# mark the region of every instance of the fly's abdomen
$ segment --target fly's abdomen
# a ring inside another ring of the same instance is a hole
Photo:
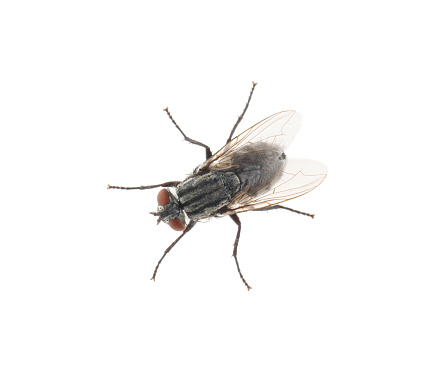
[[[240,180],[236,174],[232,172],[219,172],[213,171],[202,175],[194,175],[188,178],[177,186],[177,196],[181,205],[189,218],[195,221],[213,216],[223,207],[229,204],[234,196],[240,191]]]
[[[277,146],[263,142],[256,142],[245,146],[233,154],[232,162],[233,170],[238,176],[241,182],[241,191],[245,191],[249,195],[257,196],[271,188],[272,186],[281,176],[286,163],[286,156],[282,149]]]

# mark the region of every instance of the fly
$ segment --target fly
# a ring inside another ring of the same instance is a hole
[[[301,125],[301,115],[295,111],[283,111],[270,116],[233,138],[235,132],[247,110],[256,85],[254,82],[246,104],[231,131],[226,143],[219,151],[213,154],[207,145],[187,137],[175,121],[167,108],[164,110],[186,141],[205,148],[206,160],[194,170],[192,174],[182,181],[171,181],[160,184],[136,187],[121,187],[108,185],[108,189],[141,190],[163,187],[157,195],[157,211],[152,214],[158,217],[157,224],[161,221],[168,224],[171,228],[182,233],[164,252],[155,269],[151,279],[155,280],[160,265],[167,254],[199,221],[214,217],[229,216],[237,226],[237,233],[234,244],[233,254],[240,277],[247,288],[251,289],[241,272],[237,256],[237,252],[241,229],[241,223],[238,214],[247,211],[263,211],[283,209],[313,218],[313,215],[283,206],[278,203],[301,196],[313,190],[324,180],[327,174],[327,168],[321,162],[305,159],[288,159],[284,152],[296,135]]]

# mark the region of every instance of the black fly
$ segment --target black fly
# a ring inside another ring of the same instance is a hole
[[[167,107],[165,111],[187,142],[204,147],[206,151],[206,161],[195,169],[193,173],[183,181],[172,181],[154,185],[135,187],[121,187],[108,185],[108,189],[141,190],[162,187],[157,197],[158,204],[157,212],[151,213],[158,217],[158,223],[162,221],[168,224],[172,229],[184,232],[166,249],[156,267],[151,280],[155,280],[159,266],[166,255],[176,244],[179,240],[193,228],[197,222],[215,216],[229,216],[238,225],[233,254],[240,277],[247,288],[251,288],[241,273],[237,257],[237,251],[241,229],[241,223],[237,213],[248,211],[259,211],[283,209],[314,218],[314,215],[302,212],[280,205],[281,202],[303,195],[317,187],[327,176],[327,168],[320,162],[304,159],[287,159],[284,151],[292,141],[301,126],[301,115],[295,111],[281,111],[261,121],[236,137],[232,138],[249,105],[256,83],[254,83],[245,107],[234,126],[225,145],[214,155],[207,145],[187,137],[174,120]]]

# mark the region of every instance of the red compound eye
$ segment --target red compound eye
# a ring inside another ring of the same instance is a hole
[[[160,190],[157,197],[158,205],[160,206],[164,206],[170,203],[169,192],[165,189],[161,189],[163,190]],[[176,218],[169,222],[169,226],[174,230],[179,231],[184,231],[186,227],[183,223],[179,218]]]
[[[161,189],[157,197],[158,205],[163,206],[169,204],[170,202],[169,194],[167,190],[165,189]]]
[[[171,221],[170,221],[169,225],[172,229],[177,231],[181,231],[185,230],[185,226],[182,221],[178,218],[176,218]]]

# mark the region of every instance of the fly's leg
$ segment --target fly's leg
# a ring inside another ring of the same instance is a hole
[[[234,126],[226,143],[228,143],[230,142],[235,131],[239,124],[243,118],[246,112],[252,97],[252,95],[257,84],[258,83],[252,82],[253,85],[248,99],[244,109],[242,113],[238,118],[237,121]]]
[[[140,190],[151,189],[159,187],[178,187],[176,186],[182,182],[179,181],[171,181],[160,184],[147,186],[133,187],[128,187],[112,186],[108,184],[108,188],[106,189],[116,189],[129,190],[138,189]]]
[[[250,211],[267,211],[279,209],[282,209],[297,213],[301,215],[310,216],[308,217],[314,218],[314,216],[316,215],[303,212],[293,209],[284,206],[278,205],[272,205],[274,206],[270,206],[263,208],[252,210]]]
[[[241,228],[241,223],[239,218],[237,214],[232,214],[234,215],[230,215],[231,219],[237,224],[238,228],[238,229],[234,245],[234,248],[233,255],[235,259],[238,272],[244,284],[245,284],[249,291],[251,288],[246,281],[243,276],[240,269],[237,257],[237,250],[240,236]]]
[[[206,145],[198,141],[192,139],[186,136],[185,134],[177,124],[170,113],[168,107],[163,110],[168,114],[168,115],[171,120],[177,129],[178,129],[185,139],[187,141],[193,144],[204,147],[206,150],[206,159],[209,159],[212,155],[212,153],[209,147]]]
[[[163,255],[157,264],[152,277],[151,280],[155,280],[156,275],[159,267],[162,261],[170,250],[176,245],[181,238],[186,234],[195,226],[196,222],[191,220],[184,231],[183,232],[165,251]]]

